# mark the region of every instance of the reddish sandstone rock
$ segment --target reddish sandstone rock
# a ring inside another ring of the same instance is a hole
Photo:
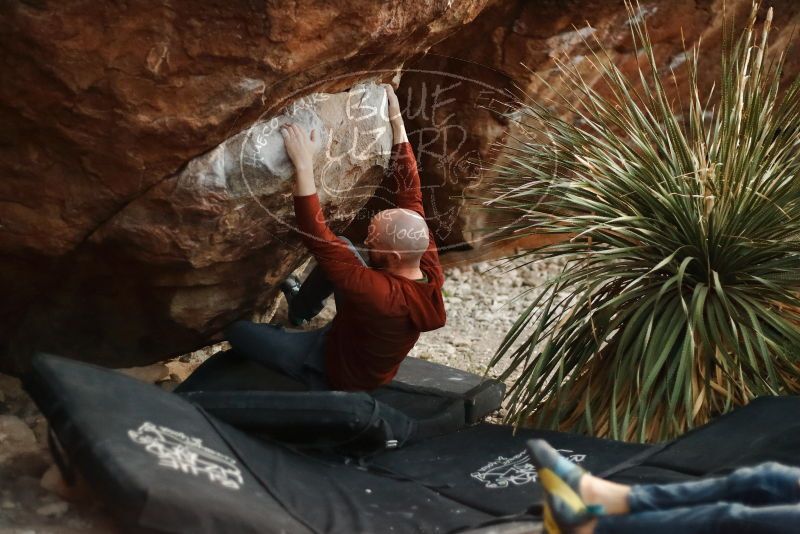
[[[316,93],[295,102],[285,114],[261,120],[201,156],[191,159],[182,170],[154,185],[127,204],[92,233],[79,248],[69,254],[69,265],[46,300],[32,303],[21,332],[12,340],[17,351],[45,350],[112,364],[158,359],[201,343],[233,320],[264,308],[275,295],[276,284],[305,257],[305,249],[298,245],[291,199],[292,165],[285,152],[279,126],[288,121],[300,123],[306,131],[316,130],[315,172],[321,199],[328,205],[327,215],[333,226],[341,229],[372,193],[387,166],[392,140],[385,109],[385,89],[370,84],[355,86],[350,92],[333,94]]]
[[[188,163],[264,117],[274,116],[286,104],[310,93],[337,93],[369,79],[389,80],[406,59],[422,52],[475,17],[488,0],[424,2],[326,1],[315,0],[238,2],[190,1],[121,3],[35,1],[5,2],[0,7],[0,40],[4,77],[0,90],[0,254],[0,368],[21,369],[35,348],[113,365],[143,364],[204,345],[225,323],[263,308],[272,297],[271,287],[305,254],[281,226],[276,227],[255,201],[225,216],[212,195],[200,195],[179,175]],[[351,175],[342,179],[370,182],[370,177]],[[230,236],[238,231],[242,237],[234,244]]]

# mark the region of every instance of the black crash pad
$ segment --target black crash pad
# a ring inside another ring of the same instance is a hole
[[[311,456],[269,440],[257,439],[212,417],[181,397],[110,370],[51,356],[36,356],[26,386],[49,422],[65,464],[75,467],[127,528],[161,532],[211,533],[348,532],[448,532],[484,522],[492,517],[442,496],[432,489],[366,470],[347,457],[324,458]]]
[[[369,392],[372,397],[390,407],[416,420],[425,420],[429,427],[438,426],[442,432],[450,432],[467,425],[476,423],[500,407],[505,388],[502,382],[442,365],[407,356],[403,362],[397,375],[390,384]],[[239,355],[234,349],[215,354],[200,366],[175,392],[182,394],[197,391],[272,391],[285,392],[306,390],[302,384],[278,372]]]
[[[86,478],[129,528],[168,532],[461,532],[501,521],[536,520],[541,498],[536,472],[524,452],[526,439],[542,437],[595,473],[611,472],[611,479],[638,483],[689,480],[770,459],[797,466],[800,460],[800,399],[796,397],[764,398],[670,442],[653,446],[629,444],[556,432],[521,430],[515,434],[506,426],[480,424],[360,460],[344,454],[303,452],[268,439],[258,439],[226,424],[181,397],[105,369],[54,357],[35,357],[27,387],[49,422],[67,462]]]
[[[432,362],[408,356],[401,365],[397,374],[390,384],[373,392],[374,396],[390,404],[388,400],[389,392],[400,392],[460,399],[465,403],[465,424],[475,424],[500,407],[505,391],[505,385],[500,381]]]

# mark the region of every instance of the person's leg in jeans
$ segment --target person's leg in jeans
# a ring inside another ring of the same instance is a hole
[[[673,484],[632,486],[628,498],[629,515],[599,517],[595,529],[595,533],[614,532],[647,532],[651,534],[680,531],[686,534],[698,532],[727,532],[780,533],[797,532],[800,527],[800,469],[775,463],[765,463],[755,467],[739,469],[726,476],[691,482]]]
[[[325,335],[330,325],[310,331],[289,331],[278,325],[238,321],[225,329],[225,336],[237,353],[243,357],[269,367],[302,382],[312,389],[328,389],[324,366]]]
[[[776,504],[800,504],[800,468],[791,467],[772,462],[752,467],[737,469],[729,475],[684,483],[655,485],[643,485],[633,486],[628,497],[628,504],[631,513],[681,507],[686,505],[709,504],[721,502],[739,503],[751,506],[760,506]]]
[[[676,533],[685,534],[717,533],[722,534],[797,534],[800,523],[800,504],[773,505],[754,507],[736,503],[721,502],[714,504],[704,504],[621,515],[611,515],[598,517],[591,532],[598,534],[672,534]]]
[[[532,440],[528,445],[532,460],[541,472],[542,483],[546,492],[551,515],[559,525],[569,525],[571,530],[580,534],[612,532],[647,532],[651,534],[680,531],[684,534],[699,532],[793,532],[800,523],[800,469],[773,463],[762,464],[756,467],[739,469],[727,476],[686,483],[655,485],[625,486],[594,477],[572,463],[542,440]],[[608,515],[593,515],[586,507],[599,507]]]
[[[330,325],[311,331],[289,331],[278,325],[254,323],[247,321],[238,321],[225,329],[225,337],[231,344],[234,350],[211,358],[197,369],[177,391],[202,390],[203,386],[214,383],[214,374],[219,369],[230,368],[231,360],[242,358],[262,364],[300,381],[312,389],[319,390],[329,389],[326,376],[324,358],[325,337]],[[325,299],[335,290],[321,269],[317,266],[302,285],[299,293],[291,297],[287,296],[290,320],[294,325],[313,318],[323,308]],[[340,236],[363,264],[368,264],[353,244],[346,238]]]
[[[302,284],[298,292],[292,296],[287,295],[289,320],[294,326],[310,320],[321,312],[325,304],[325,300],[334,292],[333,284],[327,279],[322,269],[317,264]],[[368,259],[350,240],[343,236],[337,236],[346,242],[355,255],[364,265],[368,265]]]

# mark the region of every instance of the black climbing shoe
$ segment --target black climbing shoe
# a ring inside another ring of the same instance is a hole
[[[302,326],[308,322],[307,320],[293,317],[292,312],[292,302],[294,298],[300,291],[301,284],[298,278],[294,275],[289,275],[279,286],[287,301],[288,307],[288,319],[291,325],[297,327]]]
[[[301,285],[299,279],[295,275],[291,275],[281,282],[280,286],[279,286],[285,297],[286,297],[287,303],[290,303],[300,290]]]

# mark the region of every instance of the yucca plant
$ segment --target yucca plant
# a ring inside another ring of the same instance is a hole
[[[502,377],[520,374],[509,391],[509,417],[512,421],[630,440],[647,441],[669,438],[760,395],[800,393],[800,81],[780,86],[784,54],[770,54],[768,40],[773,11],[758,25],[756,4],[740,37],[736,38],[729,20],[723,27],[721,78],[712,94],[700,95],[696,47],[688,53],[688,95],[671,100],[665,88],[672,78],[659,72],[645,25],[627,3],[633,38],[643,57],[636,80],[625,77],[599,42],[586,43],[592,52],[586,57],[602,81],[590,86],[577,66],[557,61],[562,81],[560,102],[524,102],[516,112],[520,134],[502,147],[509,156],[489,169],[495,174],[486,207],[519,216],[508,229],[513,234],[566,234],[568,240],[520,253],[518,257],[563,259],[563,272],[549,280],[510,330],[490,366],[506,365]]]

